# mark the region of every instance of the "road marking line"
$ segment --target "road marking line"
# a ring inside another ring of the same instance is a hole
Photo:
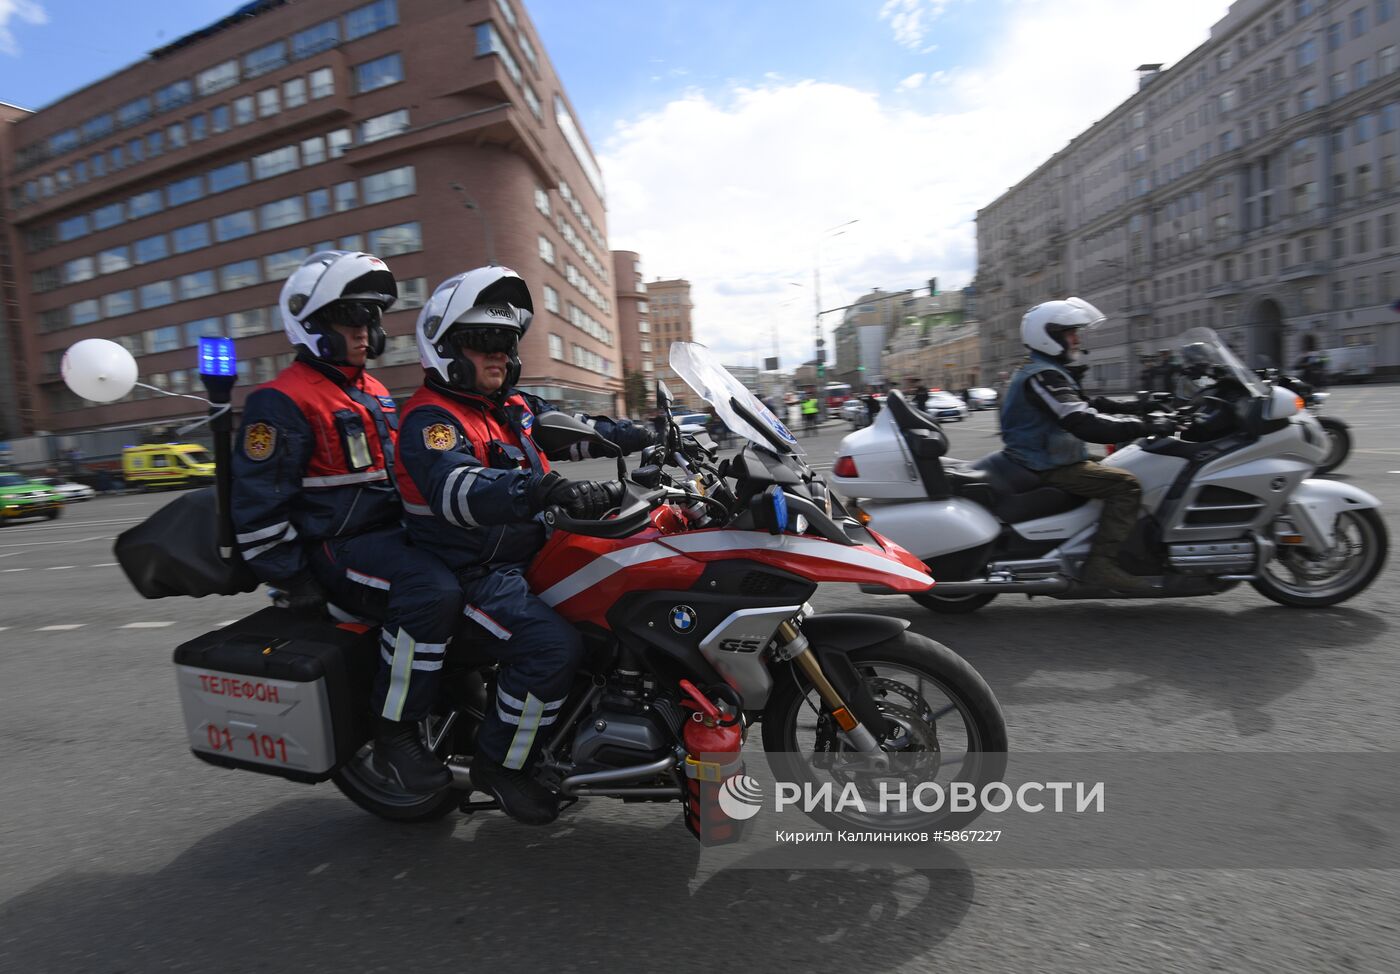
[[[308,875],[317,875],[327,869],[330,863],[323,863],[309,870]]]
[[[7,569],[0,569],[0,572],[6,573],[19,572],[24,572],[30,570],[29,568],[11,568]]]
[[[230,620],[226,620],[215,624],[215,628],[219,628],[226,627],[240,620],[234,619]]]
[[[67,570],[73,568],[77,566],[68,565],[70,566],[51,566],[44,569],[45,570],[55,571],[56,570]]]
[[[61,624],[41,627],[35,630],[39,632],[54,631],[68,631],[83,627],[87,624]]]
[[[101,563],[88,566],[93,568],[100,567],[115,567],[119,565],[119,563]]]
[[[174,621],[145,621],[141,622],[134,622],[120,626],[119,628],[127,629],[161,628],[173,625]]]

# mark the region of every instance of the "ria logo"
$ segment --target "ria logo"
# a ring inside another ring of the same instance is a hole
[[[724,780],[717,794],[717,801],[720,808],[731,820],[744,821],[753,817],[760,810],[762,798],[762,788],[760,782],[748,775],[740,774]]]
[[[671,628],[678,633],[687,633],[695,627],[697,619],[695,610],[687,605],[677,605],[672,608],[669,619]]]

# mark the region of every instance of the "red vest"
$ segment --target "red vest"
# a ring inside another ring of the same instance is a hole
[[[474,455],[484,465],[491,466],[487,444],[496,441],[526,453],[520,437],[505,417],[504,409],[517,406],[523,410],[521,423],[525,436],[537,453],[542,474],[549,471],[548,460],[535,444],[531,432],[535,417],[522,394],[514,393],[503,400],[500,406],[481,397],[473,396],[471,402],[444,394],[426,385],[419,388],[405,405],[404,420],[420,407],[435,406],[448,413],[459,426]],[[424,507],[428,502],[401,462],[397,465],[400,472],[398,484],[401,496],[406,504]],[[529,470],[529,459],[522,459],[520,466]]]
[[[388,430],[390,451],[395,448],[396,408],[384,385],[364,370],[347,386],[342,386],[310,365],[296,361],[263,387],[278,390],[294,401],[312,429],[313,454],[303,475],[303,486],[320,487],[389,480],[385,449],[376,420],[369,407],[352,397],[351,389],[377,400]],[[344,412],[351,410],[363,430],[370,461],[369,466],[357,469],[346,453]]]

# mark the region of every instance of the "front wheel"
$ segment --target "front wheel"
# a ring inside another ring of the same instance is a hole
[[[1319,416],[1318,421],[1327,435],[1329,446],[1328,453],[1316,471],[1319,475],[1328,473],[1339,467],[1346,459],[1351,448],[1351,437],[1348,426],[1343,422],[1330,416]]]
[[[795,666],[780,678],[762,716],[763,745],[777,779],[816,789],[830,782],[838,793],[852,781],[866,795],[891,778],[906,780],[912,790],[920,782],[935,782],[946,788],[951,781],[968,782],[979,790],[983,784],[1000,779],[1006,767],[1007,733],[1002,709],[986,682],[966,661],[943,645],[906,631],[897,638],[847,654],[887,721],[884,728],[869,728],[895,762],[888,771],[872,776],[863,755],[851,749],[837,732],[836,722],[800,669]],[[923,827],[959,828],[974,820],[979,812],[923,812],[913,808],[883,813],[867,805],[867,810],[811,811],[813,819],[832,826],[892,827],[913,824]]]
[[[1326,552],[1311,554],[1300,546],[1280,546],[1275,556],[1251,583],[1259,593],[1280,604],[1296,607],[1324,607],[1344,602],[1368,587],[1383,567],[1388,551],[1388,533],[1383,520],[1374,509],[1344,510],[1337,517],[1334,543]]]

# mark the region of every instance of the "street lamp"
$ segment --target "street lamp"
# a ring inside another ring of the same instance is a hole
[[[815,336],[816,342],[817,375],[819,379],[825,377],[825,358],[824,349],[825,345],[821,322],[822,308],[820,294],[821,247],[826,238],[844,234],[846,227],[859,222],[858,218],[827,228],[818,235],[815,242],[814,271]]]
[[[474,198],[467,194],[461,183],[454,182],[449,185],[461,197],[464,208],[475,212],[482,222],[486,246],[488,263],[492,265],[496,264],[492,226],[488,217]]]

